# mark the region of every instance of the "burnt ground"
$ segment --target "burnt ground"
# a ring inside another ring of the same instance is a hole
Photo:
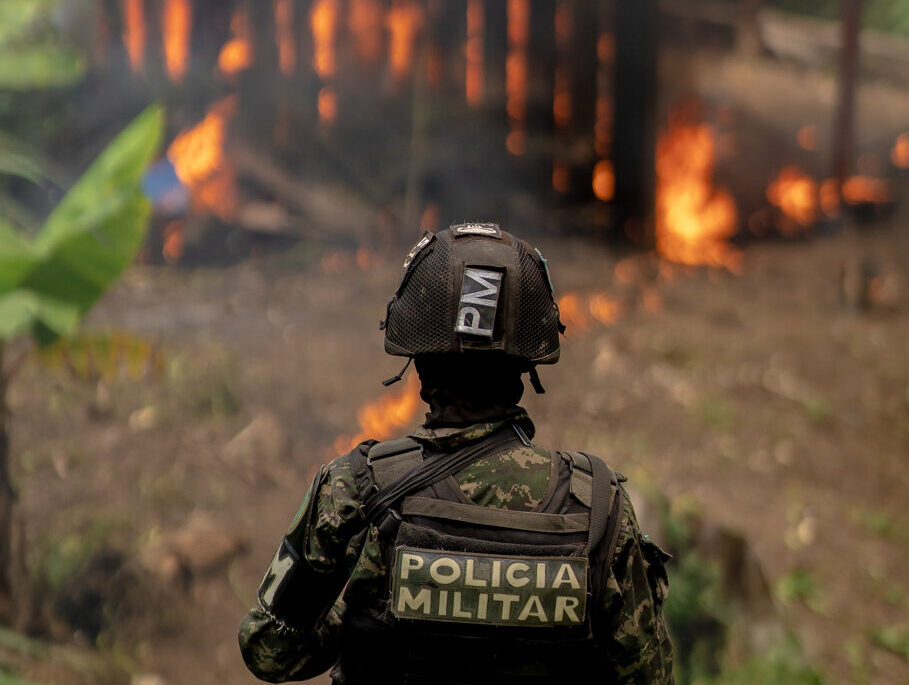
[[[333,456],[335,438],[356,433],[358,406],[401,390],[384,390],[378,382],[398,371],[399,360],[384,356],[376,325],[397,275],[398,253],[374,255],[365,272],[349,257],[326,260],[301,248],[224,269],[134,268],[90,316],[89,331],[126,331],[155,345],[106,364],[100,351],[92,368],[74,374],[79,361],[28,361],[12,386],[14,454],[33,575],[47,584],[41,600],[58,604],[49,628],[59,642],[82,644],[97,631],[101,660],[114,665],[110,682],[126,682],[122,672],[160,674],[164,682],[229,685],[251,682],[236,649],[235,629],[316,467]],[[896,260],[907,253],[893,228],[819,239],[750,245],[741,275],[705,270],[660,269],[648,258],[626,259],[617,270],[615,253],[579,240],[541,240],[560,293],[608,294],[622,302],[623,314],[614,325],[573,317],[559,365],[541,372],[547,395],[524,397],[538,427],[538,443],[597,452],[636,482],[653,481],[672,498],[747,536],[773,586],[801,581],[781,610],[817,664],[843,682],[903,683],[909,679],[908,662],[878,645],[880,630],[906,621],[908,552],[906,498],[909,487],[909,321],[905,288],[898,290]],[[863,314],[841,303],[840,269],[862,258],[880,272],[877,307]],[[92,676],[61,676],[40,661],[26,660],[24,673],[55,682],[105,682]],[[60,596],[96,621],[66,624],[60,617]],[[419,422],[405,413],[405,426]]]

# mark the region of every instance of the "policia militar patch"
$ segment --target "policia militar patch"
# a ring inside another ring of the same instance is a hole
[[[587,578],[588,560],[582,557],[506,556],[419,549],[401,546],[396,549],[392,586],[391,611],[397,618],[507,626],[536,627],[575,626],[584,623],[586,612]]]

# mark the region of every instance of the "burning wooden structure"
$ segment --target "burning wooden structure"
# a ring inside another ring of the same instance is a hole
[[[761,218],[742,216],[731,193],[714,182],[718,131],[688,106],[667,117],[657,105],[657,3],[566,0],[96,0],[94,66],[88,89],[94,93],[116,88],[122,97],[97,112],[90,128],[153,97],[167,102],[174,128],[166,160],[151,186],[162,217],[159,251],[168,262],[181,258],[193,216],[268,236],[313,236],[359,247],[398,236],[407,240],[418,231],[471,213],[545,229],[542,208],[595,208],[565,221],[654,247],[670,261],[738,269],[739,251],[728,242],[745,228],[773,223],[784,234],[797,233],[836,212],[840,203],[831,186],[789,165],[770,179]],[[885,181],[842,173],[843,201],[884,205],[891,198]]]

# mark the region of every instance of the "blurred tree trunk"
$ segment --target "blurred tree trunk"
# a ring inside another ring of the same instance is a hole
[[[13,511],[16,494],[11,482],[9,467],[10,458],[9,415],[7,402],[8,378],[5,362],[4,343],[0,341],[0,623],[10,625],[14,618],[11,576],[13,565],[12,555]]]
[[[761,53],[762,47],[758,17],[765,0],[741,0],[740,4],[736,34],[736,46],[739,52],[745,55],[756,56]]]

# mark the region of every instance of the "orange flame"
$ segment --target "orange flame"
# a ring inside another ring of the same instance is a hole
[[[589,322],[586,311],[582,303],[581,298],[577,293],[567,293],[558,299],[559,316],[562,323],[566,326],[566,331],[571,329],[579,331],[583,331],[589,326]]]
[[[569,124],[573,115],[573,108],[570,69],[563,58],[571,48],[571,42],[573,29],[571,11],[567,3],[563,0],[557,4],[555,15],[555,44],[560,58],[557,63],[554,71],[553,90],[553,119],[556,126],[562,128]]]
[[[193,128],[181,132],[168,148],[167,156],[173,165],[177,176],[192,194],[194,207],[198,209],[206,209],[225,219],[229,219],[236,210],[236,193],[234,171],[223,154],[228,122],[235,115],[237,103],[235,96],[229,96],[211,106],[203,120]]]
[[[232,75],[245,70],[251,66],[253,58],[253,46],[249,36],[249,23],[246,11],[241,6],[231,19],[231,30],[232,38],[223,46],[218,58],[218,67],[223,74]]]
[[[332,123],[336,120],[338,111],[337,94],[332,86],[326,86],[320,89],[317,98],[317,105],[320,121],[327,123]]]
[[[170,264],[178,262],[182,257],[184,250],[184,244],[183,223],[179,219],[166,225],[163,230],[163,239],[162,254],[166,262]]]
[[[121,0],[123,5],[123,40],[132,69],[136,72],[142,71],[144,64],[144,60],[146,37],[146,30],[144,14],[144,0]]]
[[[819,194],[820,206],[823,212],[829,217],[834,217],[839,213],[840,205],[840,196],[836,179],[828,178],[819,186]]]
[[[175,82],[181,82],[187,69],[189,55],[189,45],[192,23],[192,11],[189,0],[165,0],[162,23],[166,68],[171,80]]]
[[[381,57],[383,46],[381,29],[384,23],[384,10],[379,0],[350,0],[350,6],[348,20],[348,27],[354,38],[356,51],[360,60],[367,63],[376,61]]]
[[[898,136],[891,151],[891,160],[894,166],[903,169],[909,169],[909,132],[904,132]]]
[[[339,436],[334,443],[334,448],[337,453],[346,453],[366,439],[384,440],[390,438],[398,431],[411,423],[421,404],[419,376],[412,374],[400,390],[361,407],[357,414],[360,432],[353,436]]]
[[[598,293],[591,296],[588,301],[588,309],[594,319],[603,324],[609,325],[618,321],[621,316],[622,308],[620,302],[602,293]]]
[[[766,191],[766,196],[771,203],[779,208],[787,216],[803,227],[813,225],[817,220],[817,214],[819,198],[818,186],[815,180],[806,174],[796,165],[791,165],[782,169],[776,179],[770,183]],[[784,226],[780,229],[785,233],[796,232]]]
[[[530,24],[529,0],[507,0],[507,18],[508,52],[506,59],[506,110],[512,129],[506,139],[506,147],[511,154],[518,156],[524,153],[526,146],[525,124],[527,105],[528,63],[528,51]]]
[[[817,126],[808,124],[800,128],[797,134],[797,142],[802,148],[808,151],[817,151]]]
[[[610,325],[616,322],[622,317],[622,303],[603,292],[593,293],[585,296],[574,292],[569,292],[558,299],[558,303],[560,318],[569,333],[586,331],[591,326],[591,321],[606,325]]]
[[[849,178],[843,183],[842,192],[843,200],[850,204],[880,204],[889,202],[891,198],[890,186],[886,180],[862,175],[856,175]]]
[[[392,75],[398,79],[404,78],[410,71],[413,59],[414,45],[417,35],[422,28],[424,19],[423,12],[419,5],[409,0],[393,0],[392,6],[389,10],[386,17],[386,25],[390,33],[389,60]]]
[[[274,0],[273,8],[276,34],[275,38],[278,49],[279,69],[286,76],[292,75],[296,69],[297,51],[294,28],[294,7],[293,0]]]
[[[323,79],[331,78],[335,73],[336,68],[335,57],[335,42],[339,15],[338,0],[316,0],[311,8],[310,21],[314,44],[313,67],[318,75]]]
[[[657,145],[657,164],[656,237],[657,251],[666,259],[683,264],[725,267],[733,271],[739,271],[741,254],[726,241],[736,232],[737,210],[733,198],[727,190],[713,187],[712,181],[715,153],[714,131],[708,126],[686,122],[681,116],[672,116],[668,130],[661,135]]]
[[[610,160],[601,160],[596,164],[593,174],[593,181],[592,185],[595,196],[602,201],[609,201],[614,197],[615,187],[615,175],[613,165]]]
[[[571,172],[570,167],[564,163],[558,160],[553,163],[552,178],[552,186],[557,192],[566,193],[570,190]]]
[[[467,39],[465,49],[466,62],[465,83],[465,97],[468,104],[472,107],[479,106],[483,101],[485,87],[484,54],[485,17],[484,0],[468,0],[466,14],[466,27]]]

